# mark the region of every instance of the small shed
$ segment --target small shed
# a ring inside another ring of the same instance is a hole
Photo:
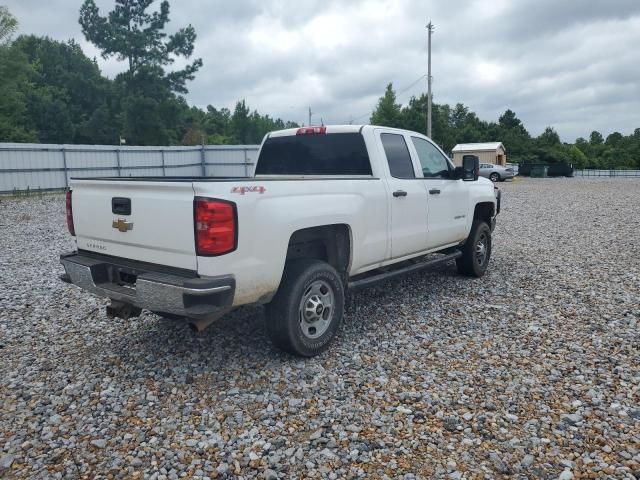
[[[489,163],[504,166],[506,163],[506,151],[503,144],[500,142],[488,142],[486,143],[478,143],[458,144],[452,149],[453,155],[453,161],[456,166],[461,166],[463,156],[469,154],[478,156],[481,164],[484,163]]]

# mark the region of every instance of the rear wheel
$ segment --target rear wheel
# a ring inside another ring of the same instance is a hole
[[[487,223],[476,219],[473,223],[468,239],[462,249],[463,255],[456,260],[458,271],[463,274],[470,276],[480,277],[484,275],[487,269],[491,254],[491,229]]]
[[[500,181],[500,175],[496,172],[494,172],[490,174],[490,177],[489,177],[492,182],[496,182]]]
[[[342,321],[344,306],[344,289],[342,281],[336,270],[326,262],[310,259],[303,259],[287,263],[281,284],[275,297],[267,307],[267,331],[275,346],[292,354],[308,357],[315,356],[326,349],[336,334]]]

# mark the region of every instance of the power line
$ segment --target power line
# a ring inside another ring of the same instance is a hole
[[[368,112],[363,114],[356,117],[351,117],[349,123],[353,123],[354,121],[364,117],[367,116],[368,116],[373,112],[371,111]]]
[[[409,85],[396,93],[396,101],[402,95],[408,91],[416,85],[422,80],[426,78],[426,75],[421,75]],[[372,109],[368,112],[360,115],[356,117],[350,117],[348,123],[350,124],[357,120],[366,116],[370,116],[373,111]]]
[[[407,87],[400,91],[396,93],[396,98],[403,94],[409,90],[425,78],[425,75],[421,75],[421,76],[417,78],[414,82]]]

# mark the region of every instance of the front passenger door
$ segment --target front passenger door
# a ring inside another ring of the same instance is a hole
[[[462,180],[451,179],[453,168],[445,155],[430,141],[425,138],[412,136],[411,140],[421,164],[425,184],[428,195],[428,221],[427,243],[429,249],[436,248],[464,240],[467,234],[468,196],[468,189]]]

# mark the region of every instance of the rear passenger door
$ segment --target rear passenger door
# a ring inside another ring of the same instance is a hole
[[[444,153],[428,139],[416,136],[411,136],[411,143],[419,160],[428,197],[428,222],[427,245],[429,249],[436,248],[464,240],[467,234],[468,194],[468,189],[462,180],[451,179],[453,168]]]
[[[391,218],[389,222],[390,228],[391,258],[398,258],[421,252],[426,249],[427,229],[427,194],[421,179],[416,174],[416,165],[413,161],[408,146],[409,139],[404,135],[395,131],[386,131],[379,129],[376,135],[379,143],[379,147],[386,161],[388,172],[387,180]]]

